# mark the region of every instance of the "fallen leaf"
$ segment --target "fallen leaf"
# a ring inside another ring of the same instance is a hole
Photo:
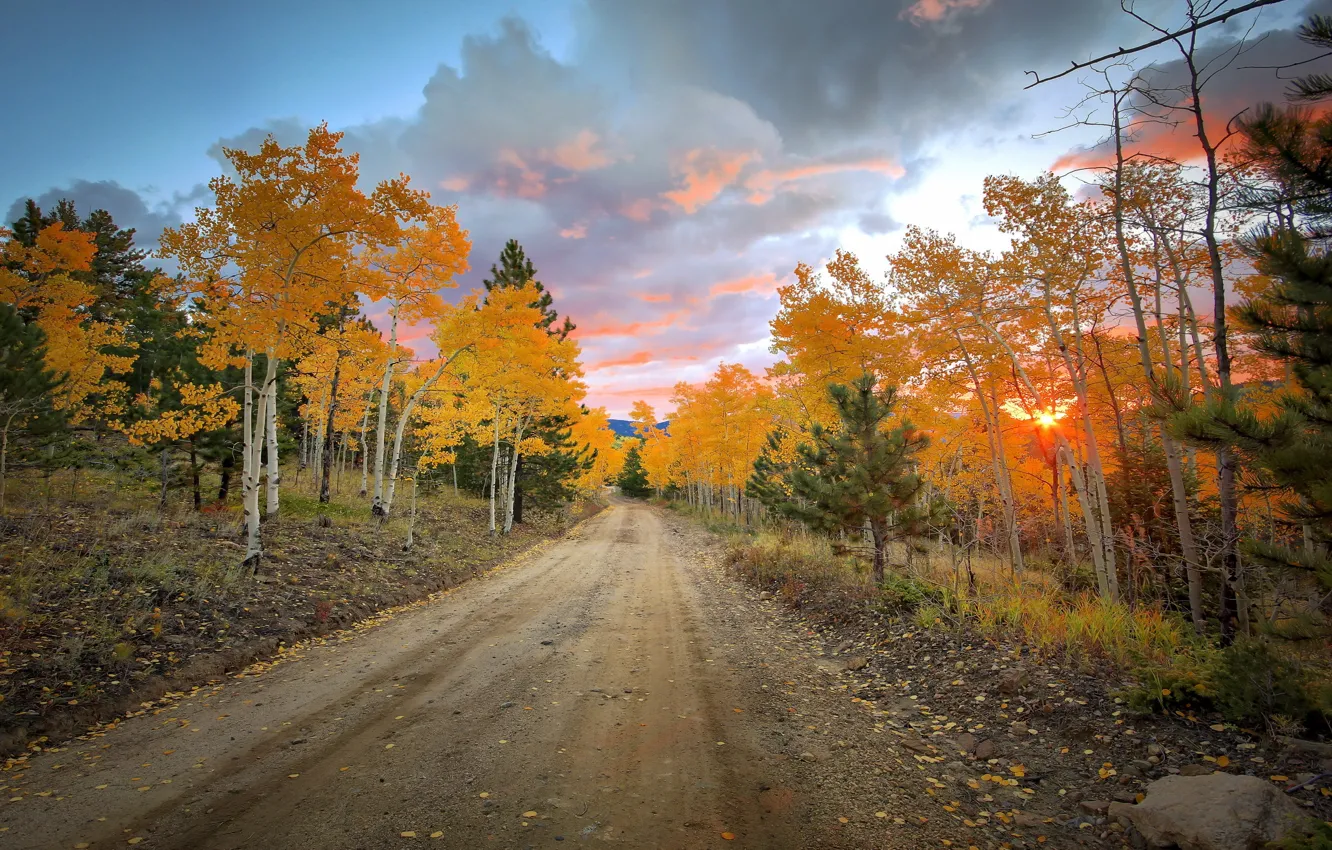
[[[431,839],[438,839],[443,837],[444,833],[441,831],[435,831],[430,836]]]
[[[128,839],[127,844],[132,845],[137,845],[143,841],[143,837],[135,837]]]
[[[289,780],[290,779],[294,779],[299,777],[301,775],[298,773],[293,773],[288,775]]]
[[[400,832],[400,836],[404,838],[415,838],[417,834],[413,831],[404,831]]]
[[[481,792],[479,795],[480,798],[483,799],[489,798],[490,795],[489,792]]]
[[[875,811],[875,817],[880,818],[887,818],[888,816],[885,811]]]
[[[1229,757],[1223,755],[1216,758],[1216,763],[1218,766],[1223,768],[1228,766],[1230,762]]]
[[[530,818],[536,818],[539,814],[535,811],[527,811],[522,813],[521,817]]]
[[[722,839],[729,841],[734,840],[735,836],[732,832],[723,832],[720,834]]]
[[[838,819],[839,823],[845,824],[849,822],[849,819],[845,817],[839,817]]]
[[[394,748],[395,745],[391,743],[385,745],[385,749],[390,749]]]

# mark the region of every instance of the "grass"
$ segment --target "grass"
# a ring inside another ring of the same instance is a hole
[[[1089,594],[1067,594],[1049,576],[1034,571],[1014,578],[998,560],[978,559],[972,562],[975,583],[963,579],[940,558],[916,557],[913,571],[891,570],[881,588],[872,587],[867,563],[862,558],[838,554],[827,540],[810,534],[763,531],[753,535],[731,535],[729,562],[736,571],[758,585],[783,589],[798,587],[801,595],[836,589],[847,595],[904,612],[918,628],[935,628],[965,624],[992,639],[1019,639],[1041,657],[1061,657],[1091,668],[1106,662],[1123,671],[1146,665],[1167,666],[1190,662],[1198,646],[1183,622],[1153,607],[1132,609],[1124,605],[1106,603]]]

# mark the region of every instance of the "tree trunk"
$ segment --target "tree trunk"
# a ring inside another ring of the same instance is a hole
[[[1116,151],[1115,186],[1113,205],[1116,244],[1136,323],[1140,364],[1149,386],[1158,397],[1164,397],[1170,381],[1170,352],[1164,329],[1160,295],[1160,274],[1156,286],[1156,317],[1165,371],[1164,387],[1158,379],[1148,343],[1148,335],[1141,295],[1138,289],[1134,266],[1129,253],[1124,224],[1123,177],[1124,158],[1118,94],[1114,106],[1114,127]],[[1166,460],[1172,495],[1172,504],[1186,571],[1192,623],[1196,632],[1201,633],[1205,626],[1202,609],[1202,589],[1199,554],[1193,535],[1179,449],[1161,422],[1159,431]]]
[[[464,347],[441,361],[437,370],[412,393],[404,404],[395,429],[387,487],[379,511],[380,515],[387,516],[391,509],[396,487],[396,482],[405,430],[420,398],[431,389],[452,363],[468,347]]]
[[[329,503],[331,498],[330,487],[334,457],[334,420],[337,406],[340,377],[340,355],[335,362],[335,366],[329,391],[329,402],[326,423],[323,429],[325,443],[321,459],[321,471],[319,491],[319,502],[325,504]]]
[[[267,411],[264,419],[267,449],[266,496],[266,516],[271,519],[277,517],[279,512],[279,489],[281,481],[276,420],[277,414],[277,381],[278,359],[274,350],[269,355],[269,362],[266,379]]]
[[[521,454],[516,454],[516,463],[513,484],[513,522],[519,524],[523,523],[523,493],[521,487],[521,477],[523,469],[523,458]]]
[[[369,445],[367,439],[369,415],[371,409],[369,397],[360,428],[360,447],[362,475],[359,495],[363,497],[368,494],[368,474],[370,462]],[[373,396],[373,389],[369,395]]]
[[[885,551],[887,544],[887,535],[883,523],[878,521],[871,521],[871,532],[873,547],[872,574],[874,584],[877,588],[883,584],[885,577]]]
[[[499,440],[500,432],[500,414],[499,405],[496,403],[494,414],[494,437],[490,475],[490,522],[489,531],[492,536],[497,533],[496,510],[497,487],[498,483],[497,478],[500,444]]]
[[[416,498],[417,484],[416,477],[419,471],[413,471],[410,501],[410,507],[407,536],[405,547],[405,551],[410,551],[414,543],[414,529],[416,518]]]
[[[388,403],[395,363],[393,358],[396,354],[398,310],[396,306],[390,312],[391,321],[389,345],[389,354],[381,384],[376,433],[376,447],[374,463],[374,490],[372,500],[372,514],[383,515],[385,457]]]
[[[7,462],[8,436],[13,421],[17,414],[12,414],[6,418],[3,429],[0,429],[0,514],[4,511],[6,506]]]
[[[220,461],[220,479],[217,499],[219,503],[224,503],[229,495],[232,474],[235,464],[234,455],[231,453],[226,453]]]
[[[1016,518],[1016,510],[1002,440],[1002,435],[999,431],[997,411],[991,411],[973,362],[959,332],[955,331],[955,337],[958,341],[986,423],[986,434],[990,445],[993,472],[1004,512],[1004,518],[1008,533],[1008,544],[1012,567],[1015,572],[1023,572],[1025,565]]]
[[[256,413],[262,426],[267,394],[260,393],[256,405],[253,378],[253,351],[247,351],[243,408],[243,453],[242,476],[244,524],[246,535],[246,552],[243,564],[257,572],[262,556],[262,548],[260,538],[259,490],[259,462],[258,441],[256,437]]]
[[[507,489],[507,504],[504,531],[506,535],[511,533],[514,520],[514,505],[516,486],[516,478],[519,455],[516,447],[520,444],[527,421],[521,420],[517,428],[514,439],[514,450],[511,455],[509,467],[509,483]]]
[[[202,510],[202,502],[200,482],[200,468],[197,458],[197,451],[195,442],[192,439],[189,445],[189,459],[191,471],[192,499],[194,509],[196,513]]]

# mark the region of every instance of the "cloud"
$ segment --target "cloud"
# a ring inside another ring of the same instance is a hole
[[[180,224],[182,220],[178,210],[204,200],[207,193],[207,186],[198,186],[188,192],[178,193],[163,201],[150,203],[138,192],[110,180],[100,181],[74,180],[68,186],[51,188],[32,199],[43,209],[48,211],[64,198],[73,201],[80,216],[85,216],[97,209],[103,209],[110,213],[119,227],[135,230],[136,243],[140,248],[153,249],[163,229]],[[23,214],[26,198],[17,198],[11,204],[4,220],[6,224],[17,219]]]
[[[963,11],[974,11],[982,9],[989,5],[990,0],[917,0],[901,12],[900,17],[915,24],[936,23],[946,20]]]
[[[1295,74],[1332,72],[1332,58],[1325,57],[1278,75],[1272,69],[1318,56],[1320,52],[1300,40],[1293,29],[1278,29],[1254,35],[1243,29],[1218,36],[1199,47],[1197,61],[1209,77],[1201,98],[1204,117],[1212,143],[1224,142],[1230,122],[1261,102],[1284,104],[1288,79]],[[1125,148],[1127,155],[1144,154],[1185,163],[1200,163],[1204,158],[1192,117],[1182,110],[1164,110],[1139,96],[1129,104],[1167,117],[1170,121],[1150,121],[1140,117]],[[1168,58],[1142,68],[1141,81],[1155,92],[1155,100],[1170,105],[1187,105],[1188,70],[1183,58]],[[1098,144],[1067,151],[1050,166],[1057,174],[1078,169],[1103,168],[1114,164],[1113,140],[1108,138]],[[1325,7],[1332,12],[1332,3],[1324,1],[1310,8]],[[1236,140],[1234,136],[1222,146],[1223,153]]]
[[[678,0],[670,4],[585,0],[576,12],[573,42],[556,58],[522,20],[505,19],[493,31],[464,38],[457,62],[440,65],[422,87],[423,104],[410,115],[345,127],[345,147],[359,153],[366,183],[405,173],[442,203],[455,203],[473,242],[472,268],[461,287],[477,286],[507,239],[519,239],[562,313],[575,320],[586,363],[615,364],[614,381],[592,381],[591,403],[602,397],[618,412],[623,387],[661,388],[680,380],[702,380],[717,358],[741,358],[758,369],[772,357],[761,344],[738,352],[737,342],[764,340],[773,309],[771,293],[800,261],[816,263],[829,256],[846,228],[882,234],[899,228],[887,203],[933,167],[928,143],[940,132],[1007,126],[1027,67],[1060,63],[1122,32],[1121,16],[1094,4],[1039,0],[995,5],[963,0],[827,0],[819,5],[800,0]],[[270,131],[285,145],[301,141],[307,124],[282,117],[221,140],[210,152],[217,159],[223,145],[252,148]],[[659,352],[680,351],[699,360],[643,360],[647,336]]]

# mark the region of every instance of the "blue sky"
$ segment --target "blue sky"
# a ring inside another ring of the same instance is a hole
[[[239,0],[227,3],[46,1],[11,8],[0,41],[8,125],[0,141],[0,213],[29,197],[105,207],[146,242],[207,200],[206,181],[221,171],[220,145],[252,146],[270,132],[291,144],[319,120],[347,133],[344,145],[360,153],[367,182],[406,171],[441,203],[456,203],[475,246],[464,289],[479,283],[508,237],[521,240],[562,309],[579,324],[593,403],[622,415],[635,398],[648,397],[664,409],[673,383],[703,379],[722,360],[762,369],[768,362],[767,323],[777,309],[775,289],[800,261],[819,266],[838,246],[853,250],[877,273],[908,222],[954,232],[978,248],[1003,244],[979,206],[982,179],[992,172],[1034,177],[1071,150],[1096,143],[1097,133],[1083,129],[1042,138],[1082,94],[1077,77],[1025,92],[1025,70],[1058,68],[1142,36],[1113,0],[521,0],[515,2]],[[1303,56],[1288,29],[1306,9],[1303,0],[1293,0],[1208,36],[1222,46],[1244,35],[1249,23],[1270,34],[1245,62]],[[1215,84],[1226,105],[1280,96],[1280,84],[1269,71],[1233,71]],[[1139,0],[1138,8],[1164,22],[1176,22],[1181,0]],[[1160,51],[1149,56],[1168,78],[1173,57]],[[1316,0],[1309,9],[1332,10],[1332,0]]]

